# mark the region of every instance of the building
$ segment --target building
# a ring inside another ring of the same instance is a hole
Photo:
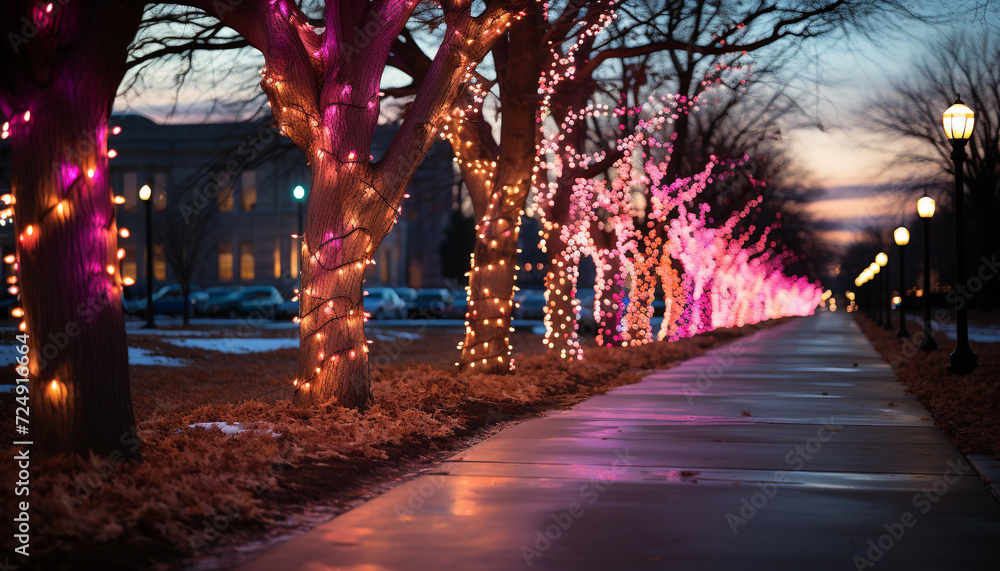
[[[117,213],[118,226],[129,231],[118,242],[126,252],[121,264],[122,277],[135,279],[140,291],[145,291],[145,206],[138,195],[145,184],[152,188],[154,256],[153,272],[156,286],[179,282],[187,274],[191,283],[203,287],[222,285],[276,285],[286,296],[296,287],[299,268],[299,241],[300,207],[307,208],[310,174],[303,152],[274,128],[270,117],[253,122],[182,125],[159,125],[140,115],[112,116],[112,134],[108,142],[113,190],[124,199]],[[431,149],[411,183],[398,224],[381,244],[365,282],[369,286],[436,287],[442,285],[439,252],[457,181],[449,145],[440,142]],[[383,125],[376,130],[372,152],[377,158],[385,151],[395,132],[395,125]],[[0,230],[6,248],[13,251],[13,229],[10,224]],[[9,164],[0,166],[4,175],[0,186],[9,187]],[[293,188],[302,185],[306,194],[301,202],[293,198]]]

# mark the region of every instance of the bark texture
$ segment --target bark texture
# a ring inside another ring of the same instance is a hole
[[[79,0],[67,3],[53,3],[51,11],[34,1],[5,2],[0,9],[0,29],[13,32],[0,48],[0,110],[10,123],[20,293],[29,350],[31,440],[41,454],[94,452],[117,461],[139,454],[129,387],[128,362],[117,255],[117,231],[107,155],[108,115],[125,67],[126,51],[138,27],[142,5],[128,1]]]

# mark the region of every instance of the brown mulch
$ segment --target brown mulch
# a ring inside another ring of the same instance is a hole
[[[521,331],[512,336],[518,367],[511,375],[458,375],[453,366],[462,332],[427,330],[421,339],[374,342],[372,355],[388,352],[395,358],[373,370],[373,405],[363,413],[333,405],[295,406],[286,387],[295,370],[296,349],[246,355],[236,355],[174,347],[153,336],[129,336],[130,344],[193,362],[187,367],[131,366],[132,390],[144,461],[113,467],[101,458],[33,458],[31,487],[32,569],[168,569],[189,566],[192,557],[203,557],[307,527],[380,492],[500,429],[507,422],[568,406],[621,385],[637,382],[650,369],[665,368],[745,333],[738,329],[725,329],[670,343],[660,342],[633,348],[587,348],[587,360],[568,362],[542,352],[540,337]],[[238,421],[258,430],[234,436],[186,427],[194,422]],[[12,463],[0,465],[0,478],[9,483],[15,479]],[[9,419],[10,399],[0,394],[0,408]],[[745,328],[747,334],[760,328],[760,324]],[[258,399],[249,397],[278,388]]]
[[[909,326],[912,337],[908,339],[898,339],[893,332],[882,329],[858,313],[855,318],[872,344],[892,366],[898,379],[928,408],[938,427],[946,433],[956,447],[964,453],[986,453],[1000,460],[1000,343],[971,343],[981,365],[970,375],[956,375],[945,370],[956,343],[941,334],[934,335],[940,349],[929,353],[919,350],[919,327]]]

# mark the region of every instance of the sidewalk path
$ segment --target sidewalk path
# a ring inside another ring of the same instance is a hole
[[[1000,569],[1000,505],[914,397],[909,396],[848,314],[826,312],[756,333],[632,385],[619,388],[543,418],[523,422],[458,455],[440,467],[251,560],[242,569],[268,571],[367,570],[507,570],[528,569],[589,570],[901,570]]]

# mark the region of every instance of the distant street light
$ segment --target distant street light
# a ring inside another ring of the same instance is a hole
[[[924,351],[932,351],[937,349],[937,344],[933,337],[933,333],[931,321],[930,296],[931,289],[930,276],[930,222],[935,210],[935,202],[933,198],[925,196],[917,201],[918,214],[922,221],[923,244],[923,322],[924,339],[919,346]]]
[[[302,185],[298,185],[292,191],[293,197],[297,202],[298,228],[297,236],[300,242],[300,245],[298,249],[298,268],[299,274],[301,277],[302,269],[302,244],[304,243],[303,212],[303,200],[305,196],[305,190]]]
[[[879,302],[885,313],[885,318],[883,322],[881,314],[881,309],[877,325],[882,325],[884,329],[892,331],[891,318],[891,299],[889,293],[888,272],[878,280],[880,285]],[[876,257],[875,263],[878,269],[874,272],[877,274],[881,268],[886,266],[888,262],[887,254],[880,252]]]
[[[964,227],[964,164],[967,157],[965,147],[974,130],[975,125],[974,112],[958,98],[943,114],[943,125],[946,136],[952,145],[951,157],[954,163],[955,181],[955,203],[956,277],[955,288],[964,288],[966,281]],[[956,349],[950,354],[950,364],[946,369],[959,374],[968,374],[978,366],[977,357],[968,343],[968,331],[967,300],[956,295],[957,325],[957,340]]]
[[[153,290],[154,286],[153,253],[153,245],[152,236],[153,232],[152,219],[152,200],[151,202],[152,191],[149,185],[143,185],[139,191],[139,197],[145,203],[146,233],[146,323],[146,328],[155,328],[155,324],[153,312]]]
[[[907,228],[901,226],[896,229],[893,234],[895,243],[899,246],[900,257],[899,264],[900,277],[899,304],[898,303],[900,324],[896,336],[901,338],[910,336],[906,326],[905,303],[905,247],[909,241],[909,232]]]

